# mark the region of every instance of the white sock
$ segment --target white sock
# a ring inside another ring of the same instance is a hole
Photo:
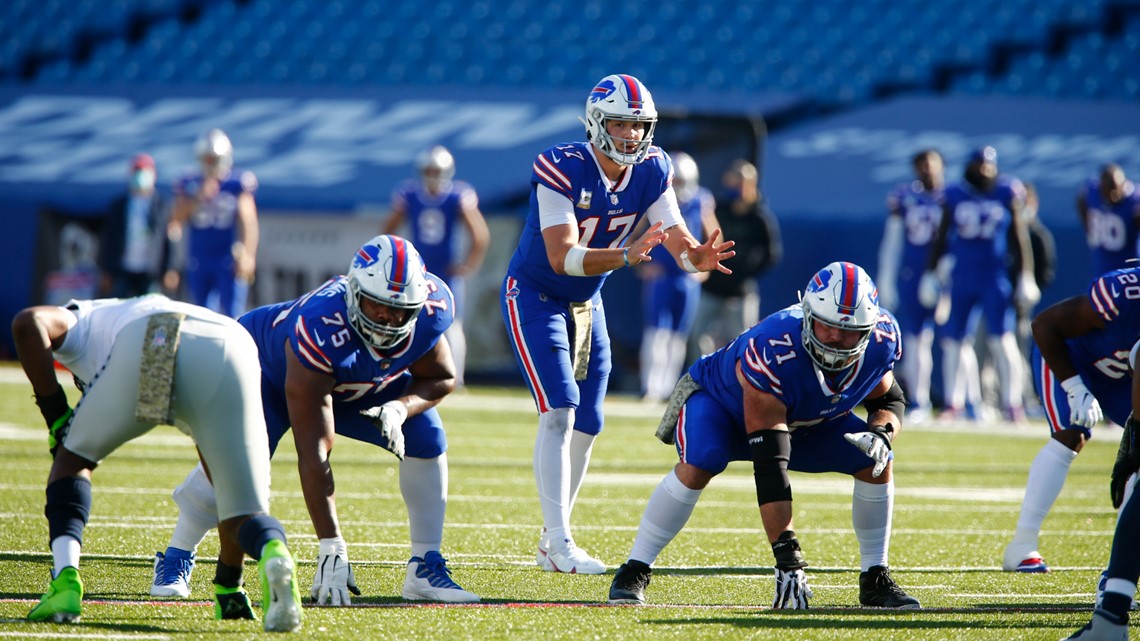
[[[894,489],[893,480],[885,484],[872,484],[855,479],[852,498],[852,523],[860,548],[861,570],[866,571],[875,565],[888,566],[888,552],[892,521]]]
[[[991,337],[989,341],[994,363],[998,376],[1001,393],[1001,404],[1003,408],[1022,408],[1021,393],[1023,384],[1020,353],[1014,333],[1007,333],[997,337]]]
[[[959,372],[962,350],[961,342],[945,338],[942,342],[943,356],[943,379],[945,404],[949,408],[960,410],[965,407],[965,390]]]
[[[200,461],[182,483],[174,491],[172,497],[180,510],[170,543],[170,547],[194,552],[208,533],[217,523],[217,513],[215,492]]]
[[[628,558],[652,565],[666,545],[674,539],[688,521],[703,490],[695,490],[685,487],[673,471],[665,476],[651,495],[640,523],[633,547]]]
[[[439,551],[441,547],[447,499],[448,479],[448,470],[446,452],[438,457],[429,459],[406,456],[399,464],[400,489],[408,512],[412,556],[422,557],[429,551]]]
[[[466,339],[461,319],[455,318],[445,334],[451,350],[453,360],[456,370],[456,386],[464,386],[465,367],[467,348]]]
[[[591,435],[578,431],[572,430],[569,446],[570,476],[570,489],[568,509],[568,517],[572,513],[580,490],[590,463],[592,447],[597,435]]]
[[[1051,437],[1032,462],[1029,473],[1024,497],[1016,528],[1014,541],[1036,550],[1037,546],[1038,536],[1044,520],[1063,487],[1072,462],[1078,454]]]
[[[53,557],[53,578],[57,577],[62,570],[67,567],[73,567],[78,569],[80,561],[81,551],[81,546],[78,540],[69,535],[61,535],[51,541],[51,549]]]
[[[569,450],[574,414],[573,408],[559,408],[540,414],[534,454],[534,470],[544,526],[548,532],[557,530],[569,532],[571,462]]]
[[[909,351],[912,353],[911,359],[914,363],[912,371],[914,378],[911,384],[914,390],[914,402],[925,409],[929,410],[931,406],[930,395],[931,380],[933,367],[933,330],[928,330],[923,331],[915,337],[915,348]]]

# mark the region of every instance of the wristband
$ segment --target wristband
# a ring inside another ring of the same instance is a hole
[[[324,556],[329,556],[333,555],[347,557],[347,544],[341,536],[331,538],[325,538],[319,539],[319,555]]]
[[[681,263],[682,267],[689,273],[696,273],[700,271],[689,259],[689,250],[684,250],[680,255]]]
[[[633,265],[629,260],[628,256],[629,256],[630,247],[626,247],[623,252],[623,259],[625,267],[632,267]]]
[[[587,251],[586,248],[579,245],[573,245],[566,253],[564,264],[564,270],[567,275],[576,276],[586,276],[584,269],[584,262]]]
[[[1066,379],[1059,384],[1066,393],[1072,393],[1077,386],[1085,387],[1079,374]]]

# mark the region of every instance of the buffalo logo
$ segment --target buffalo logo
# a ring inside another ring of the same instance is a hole
[[[520,293],[520,291],[517,286],[511,286],[507,291],[505,296],[507,300],[512,301],[516,299]]]
[[[591,92],[588,98],[588,102],[593,103],[603,100],[610,96],[616,89],[616,87],[612,81],[605,79],[598,84]]]
[[[817,273],[809,284],[808,287],[808,292],[817,293],[824,290],[828,287],[830,279],[832,275],[830,271],[824,270]]]
[[[362,247],[358,251],[354,257],[353,262],[353,267],[366,268],[376,263],[379,257],[380,248],[375,245],[369,244]]]

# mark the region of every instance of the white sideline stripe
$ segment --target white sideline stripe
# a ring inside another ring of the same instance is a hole
[[[119,634],[73,633],[52,632],[48,629],[42,629],[36,632],[0,631],[0,637],[51,639],[146,639],[162,641],[173,638],[165,635]]]

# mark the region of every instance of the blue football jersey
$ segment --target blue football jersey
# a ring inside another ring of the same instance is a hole
[[[1124,198],[1114,205],[1106,204],[1100,192],[1098,179],[1091,179],[1081,188],[1087,207],[1087,242],[1091,252],[1093,274],[1099,275],[1125,266],[1127,260],[1138,258],[1138,228],[1136,219],[1140,214],[1140,197],[1131,181],[1124,183]]]
[[[236,225],[238,198],[244,193],[254,193],[259,185],[253,172],[234,168],[229,174],[220,179],[219,192],[214,198],[197,204],[189,220],[189,238],[188,257],[190,265],[213,265],[226,260],[232,261],[233,244],[236,239]],[[176,182],[174,190],[177,195],[196,201],[205,178],[199,174],[185,176]]]
[[[419,313],[411,335],[404,342],[389,350],[382,351],[363,340],[349,322],[345,294],[348,279],[341,275],[295,300],[256,308],[238,319],[253,336],[258,346],[263,375],[279,390],[284,390],[286,375],[286,354],[283,348],[287,342],[303,366],[334,378],[338,384],[333,388],[333,403],[371,399],[373,405],[397,398],[403,390],[386,388],[420,358],[432,349],[453,320],[454,302],[450,289],[437,277],[429,272],[427,281],[430,293],[426,303]]]
[[[657,147],[651,147],[646,160],[639,164],[627,167],[611,192],[588,141],[554,146],[539,155],[533,166],[530,206],[518,246],[509,263],[508,273],[526,285],[564,300],[587,301],[599,292],[608,274],[582,277],[556,274],[550,265],[542,233],[536,187],[542,185],[563,195],[572,203],[578,225],[581,245],[590,248],[618,248],[624,246],[637,223],[670,186],[672,167],[667,154]]]
[[[1129,352],[1140,336],[1140,267],[1131,267],[1110,272],[1094,280],[1090,287],[1088,294],[1092,306],[1105,322],[1104,329],[1066,340],[1069,356],[1074,366],[1094,395],[1104,382],[1117,380],[1130,375]]]
[[[902,218],[904,233],[904,245],[899,267],[899,274],[906,278],[923,274],[929,257],[930,246],[938,229],[942,215],[943,190],[927,191],[921,182],[916,180],[898,185],[888,194],[887,203],[889,215],[898,215]]]
[[[955,257],[955,278],[968,278],[970,273],[989,274],[999,271],[1005,273],[1008,245],[1007,236],[1012,220],[1011,212],[1015,201],[1024,203],[1026,195],[1024,186],[1018,179],[1003,175],[998,177],[993,188],[985,193],[981,193],[964,181],[950,186],[945,190],[945,202],[951,216],[947,253]]]
[[[699,359],[688,372],[703,389],[744,423],[743,391],[735,373],[738,362],[748,384],[779,399],[787,407],[787,421],[790,429],[811,426],[839,417],[854,409],[881,381],[901,357],[901,334],[896,320],[888,311],[883,310],[864,354],[855,364],[833,375],[826,374],[814,365],[802,342],[803,310],[797,303],[772,314],[737,337],[731,344]]]
[[[401,184],[393,194],[393,201],[403,204],[411,233],[411,240],[419,252],[428,270],[445,278],[449,276],[449,269],[457,260],[460,236],[456,232],[456,227],[461,221],[460,215],[464,208],[476,207],[478,203],[476,192],[470,185],[461,181],[452,181],[444,185],[440,193],[434,195],[427,192],[420,181],[408,180]]]

